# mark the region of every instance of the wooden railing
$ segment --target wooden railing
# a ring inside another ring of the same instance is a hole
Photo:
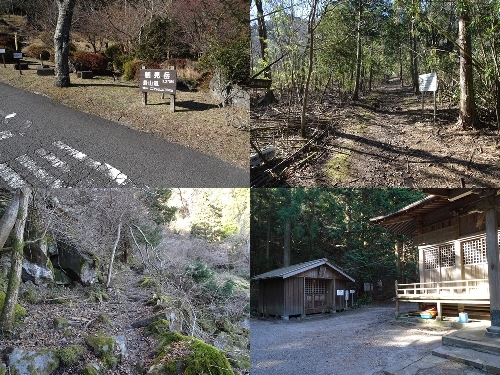
[[[397,280],[395,286],[396,288],[396,293],[398,297],[417,295],[458,295],[456,294],[468,295],[489,296],[489,288],[488,279],[473,279],[469,280],[459,280],[435,282],[404,284],[398,284]]]

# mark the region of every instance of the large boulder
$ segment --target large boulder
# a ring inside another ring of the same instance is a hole
[[[222,75],[218,69],[209,83],[210,93],[215,100],[220,101],[223,106],[227,105],[231,105],[247,109],[250,109],[250,94],[245,90],[236,84],[231,82]]]
[[[36,285],[41,285],[46,286],[54,282],[54,276],[52,270],[50,266],[50,260],[47,259],[47,263],[44,265],[29,262],[29,261],[24,258],[22,268],[22,281],[32,281]]]
[[[55,371],[59,366],[59,358],[57,352],[53,350],[48,350],[32,351],[15,348],[8,357],[8,365],[12,374],[25,375],[30,375],[34,374],[41,375],[49,375]]]
[[[63,269],[68,276],[74,280],[80,281],[83,285],[91,285],[98,281],[98,272],[95,260],[81,251],[78,247],[73,244],[61,241],[57,241],[58,254],[51,257],[52,263],[55,267]]]

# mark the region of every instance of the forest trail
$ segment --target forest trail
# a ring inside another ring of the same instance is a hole
[[[500,154],[499,135],[493,130],[463,131],[455,126],[458,113],[458,108],[448,109],[438,102],[437,119],[433,125],[432,94],[426,93],[424,114],[422,114],[420,97],[413,96],[410,87],[401,88],[398,80],[392,80],[355,103],[351,103],[340,109],[334,119],[334,123],[323,143],[329,151],[316,163],[307,166],[286,181],[289,186],[388,187],[460,187],[462,177],[467,187],[497,186],[500,180],[500,168],[498,164]]]

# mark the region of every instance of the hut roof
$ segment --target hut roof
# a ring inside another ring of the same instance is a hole
[[[282,278],[284,279],[314,268],[325,264],[332,268],[353,282],[355,281],[352,277],[348,275],[341,269],[329,263],[327,258],[320,259],[294,265],[270,271],[253,277],[252,280],[256,280],[272,278]]]

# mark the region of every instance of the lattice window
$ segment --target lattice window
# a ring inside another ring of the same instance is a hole
[[[464,263],[465,265],[474,264],[487,263],[486,252],[486,238],[480,238],[478,239],[463,242],[462,244]]]
[[[432,248],[428,249],[425,249],[424,252],[425,265],[425,269],[434,269],[439,267],[439,256],[438,258],[439,253],[439,249],[437,248]]]
[[[312,294],[326,294],[326,280],[322,280],[306,279],[305,282],[305,294],[309,295]]]
[[[439,248],[441,267],[450,267],[455,266],[455,257],[454,246],[452,245],[446,245],[448,246],[443,246],[439,247]]]

